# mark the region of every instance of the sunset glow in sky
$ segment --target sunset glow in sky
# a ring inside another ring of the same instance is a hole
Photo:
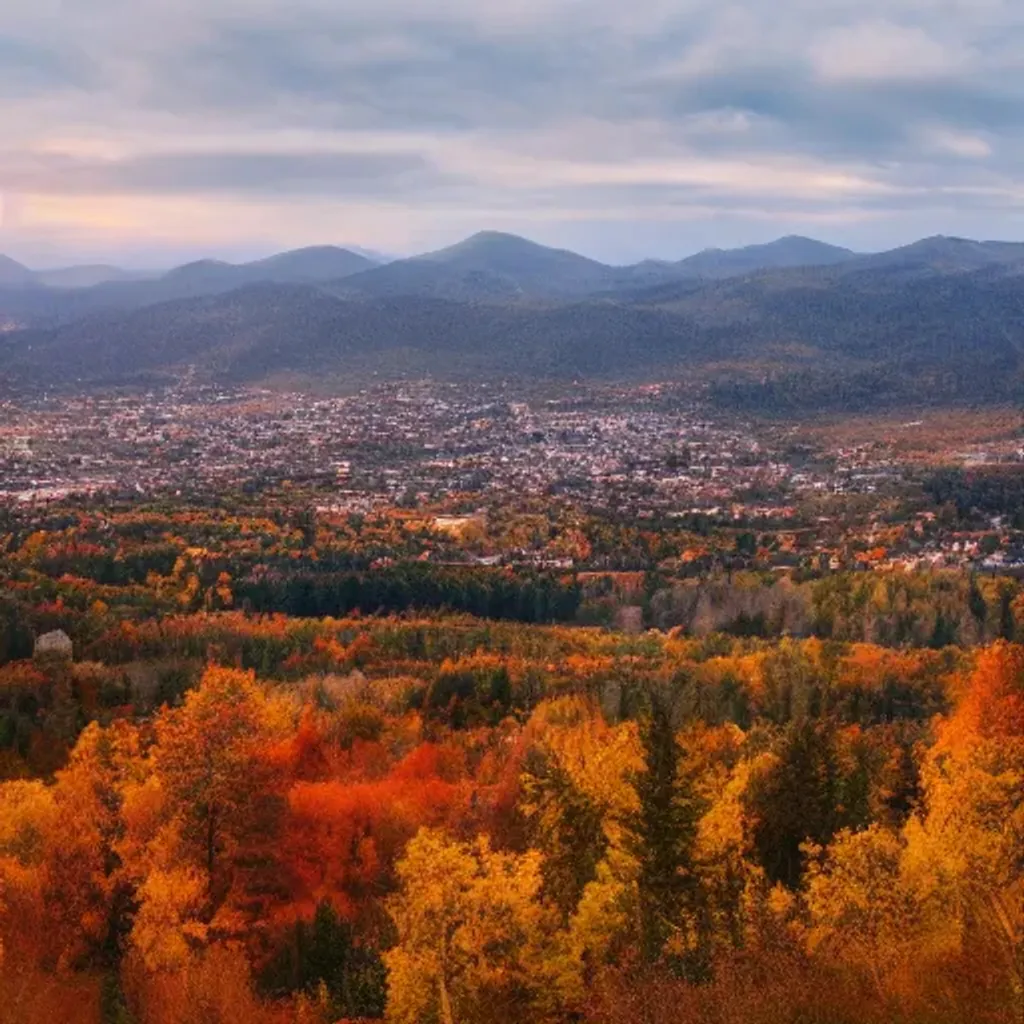
[[[355,244],[401,254],[447,244],[484,227],[512,231],[618,263],[649,256],[677,258],[709,245],[744,244],[798,232],[863,249],[884,248],[932,233],[1024,239],[1024,5],[1018,0],[554,0],[493,4],[463,0],[4,0],[0,14],[0,251],[36,266],[97,259],[156,265],[201,254],[240,258],[313,243]]]

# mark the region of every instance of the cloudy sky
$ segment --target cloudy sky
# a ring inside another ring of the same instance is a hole
[[[401,254],[439,246],[483,228],[507,230],[619,263],[650,255],[675,259],[709,245],[730,246],[800,232],[862,249],[883,248],[933,233],[1024,239],[1024,3],[1017,0],[315,0],[1,0],[0,16],[0,250],[37,266],[91,258],[153,264],[201,254],[241,258],[314,242],[350,243]]]

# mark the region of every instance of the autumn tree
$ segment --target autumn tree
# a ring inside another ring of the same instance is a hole
[[[578,970],[588,978],[603,964],[616,961],[636,943],[638,862],[631,848],[629,823],[640,807],[634,781],[645,765],[636,722],[628,721],[610,727],[596,707],[581,697],[562,697],[539,704],[527,727],[534,757],[540,757],[554,778],[534,777],[528,765],[524,777],[521,809],[534,830],[534,838],[545,856],[545,891],[565,910],[581,881],[585,883],[569,919],[570,948]],[[569,797],[566,808],[555,804],[556,793]],[[593,832],[592,812],[599,819],[600,837]]]
[[[115,849],[120,829],[120,793],[125,782],[139,764],[137,731],[128,723],[118,723],[106,730],[92,724],[83,734],[68,764],[51,787],[38,782],[8,783],[0,787],[0,857],[8,873],[8,896],[21,892],[17,900],[8,899],[8,911],[31,893],[34,901],[30,911],[24,905],[10,923],[22,934],[18,943],[24,950],[35,947],[35,956],[47,967],[73,967],[87,964],[107,966],[114,962],[128,909]]]
[[[809,950],[868,974],[881,997],[892,995],[894,975],[911,964],[917,952],[915,948],[920,922],[920,906],[904,880],[902,871],[904,844],[899,834],[877,825],[859,832],[841,831],[827,851],[821,848],[811,849],[808,870],[806,897],[810,919]]]
[[[61,953],[51,944],[46,914],[46,864],[48,849],[59,828],[59,811],[51,789],[39,781],[19,781],[6,782],[0,789],[0,944],[5,960],[15,957],[28,963],[52,963]]]
[[[748,793],[758,785],[760,779],[774,770],[775,758],[770,752],[742,759],[730,772],[709,800],[707,810],[700,820],[695,851],[704,888],[713,945],[718,950],[741,946],[747,939],[769,888],[766,877],[754,856],[754,831],[756,822],[749,805]]]
[[[64,949],[78,948],[80,955],[87,953],[108,966],[116,962],[131,910],[132,892],[124,876],[117,848],[124,832],[122,810],[124,790],[144,773],[141,739],[137,727],[120,720],[103,729],[94,722],[83,731],[65,769],[58,773],[53,795],[60,813],[61,827],[48,857],[49,900],[55,924],[65,936]]]
[[[1000,642],[982,652],[954,713],[940,727],[938,741],[926,756],[922,773],[926,814],[907,823],[907,873],[932,916],[934,938],[959,949],[986,948],[1005,962],[1016,1005],[1024,1007],[1024,647]]]
[[[179,840],[185,852],[204,869],[214,887],[222,883],[218,876],[222,860],[237,852],[249,834],[269,826],[276,802],[267,798],[273,795],[275,772],[268,750],[277,738],[270,705],[251,674],[220,668],[209,668],[197,689],[189,693],[181,710],[166,710],[157,722],[157,742],[152,754],[159,779],[180,824]]]
[[[542,879],[540,855],[534,852],[518,855],[494,851],[484,836],[471,843],[455,842],[438,831],[422,830],[409,845],[398,869],[401,888],[390,904],[398,942],[384,957],[389,971],[388,1018],[400,1024],[489,1022],[497,1019],[543,1021],[552,1018],[562,1001],[578,997],[578,976],[565,953],[556,912],[541,900]]]
[[[190,946],[205,940],[210,931],[228,935],[240,929],[244,920],[259,914],[273,868],[273,848],[282,806],[278,752],[282,738],[293,725],[289,708],[262,692],[251,673],[216,667],[207,670],[198,688],[190,692],[181,708],[164,710],[156,721],[156,741],[150,756],[150,776],[127,791],[125,811],[129,826],[122,848],[129,872],[138,880],[141,903],[133,931],[133,942],[165,967],[180,959]]]

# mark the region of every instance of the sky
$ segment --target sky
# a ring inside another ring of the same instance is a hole
[[[1017,0],[357,0],[3,0],[0,4],[0,251],[36,267],[94,260],[153,267],[203,255],[237,260],[309,244],[351,244],[400,255],[441,247],[482,229],[506,230],[618,264],[648,257],[677,259],[708,246],[730,247],[799,232],[864,251],[887,248],[931,234],[1024,240],[1024,2]]]

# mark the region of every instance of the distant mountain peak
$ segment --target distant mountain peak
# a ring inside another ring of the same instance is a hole
[[[283,252],[264,259],[241,265],[239,269],[251,277],[265,271],[273,271],[277,280],[282,274],[286,280],[331,280],[369,269],[378,265],[376,261],[348,249],[333,245],[316,245]]]
[[[26,267],[9,257],[0,254],[0,285],[21,285],[33,283],[34,274]]]
[[[867,266],[894,268],[901,267],[905,268],[920,267],[957,271],[969,271],[997,265],[1006,265],[1024,262],[1024,244],[1015,242],[991,241],[980,241],[955,236],[933,235],[891,250],[862,258],[859,262]]]
[[[479,231],[467,237],[461,244],[521,244],[539,248],[550,248],[527,238],[513,233],[489,229]]]
[[[506,241],[525,242],[530,241],[524,237],[508,232],[504,232],[491,229],[487,229],[476,232],[463,241],[465,242],[474,243],[505,240]]]
[[[910,249],[921,249],[945,247],[975,246],[985,244],[961,237],[944,235],[940,234],[926,237],[908,245],[899,247],[895,251]]]
[[[436,259],[445,259],[455,256],[477,255],[495,251],[519,251],[523,252],[544,251],[546,247],[520,236],[504,232],[485,230],[476,233],[447,247],[432,251],[415,258]]]
[[[551,248],[513,234],[495,231],[482,231],[448,247],[384,265],[354,276],[342,284],[342,293],[367,297],[408,295],[464,301],[516,301],[582,297],[612,286],[617,272],[610,267],[568,250]]]
[[[793,268],[808,265],[832,265],[852,260],[856,255],[850,250],[801,235],[788,235],[770,242],[755,244],[733,249],[709,248],[678,262],[676,266],[680,271],[696,277],[721,278],[737,276],[762,270]]]
[[[576,261],[581,265],[588,264],[595,266],[603,265],[568,249],[547,246],[516,234],[484,229],[450,246],[413,258],[434,259],[443,259],[494,254],[514,254],[529,258],[557,258]]]
[[[203,289],[214,292],[259,282],[280,283],[326,282],[340,279],[377,266],[371,260],[345,249],[329,245],[321,245],[283,252],[260,260],[238,264],[212,259],[198,260],[176,268],[165,275],[163,280],[172,284],[185,284],[194,291]]]
[[[204,258],[183,264],[170,270],[165,274],[167,278],[211,271],[221,271],[230,269],[235,265],[226,261],[210,258]]]
[[[254,262],[265,265],[270,263],[286,261],[298,257],[309,257],[345,255],[354,255],[353,251],[343,247],[327,244],[302,247],[292,250],[284,251]]]

